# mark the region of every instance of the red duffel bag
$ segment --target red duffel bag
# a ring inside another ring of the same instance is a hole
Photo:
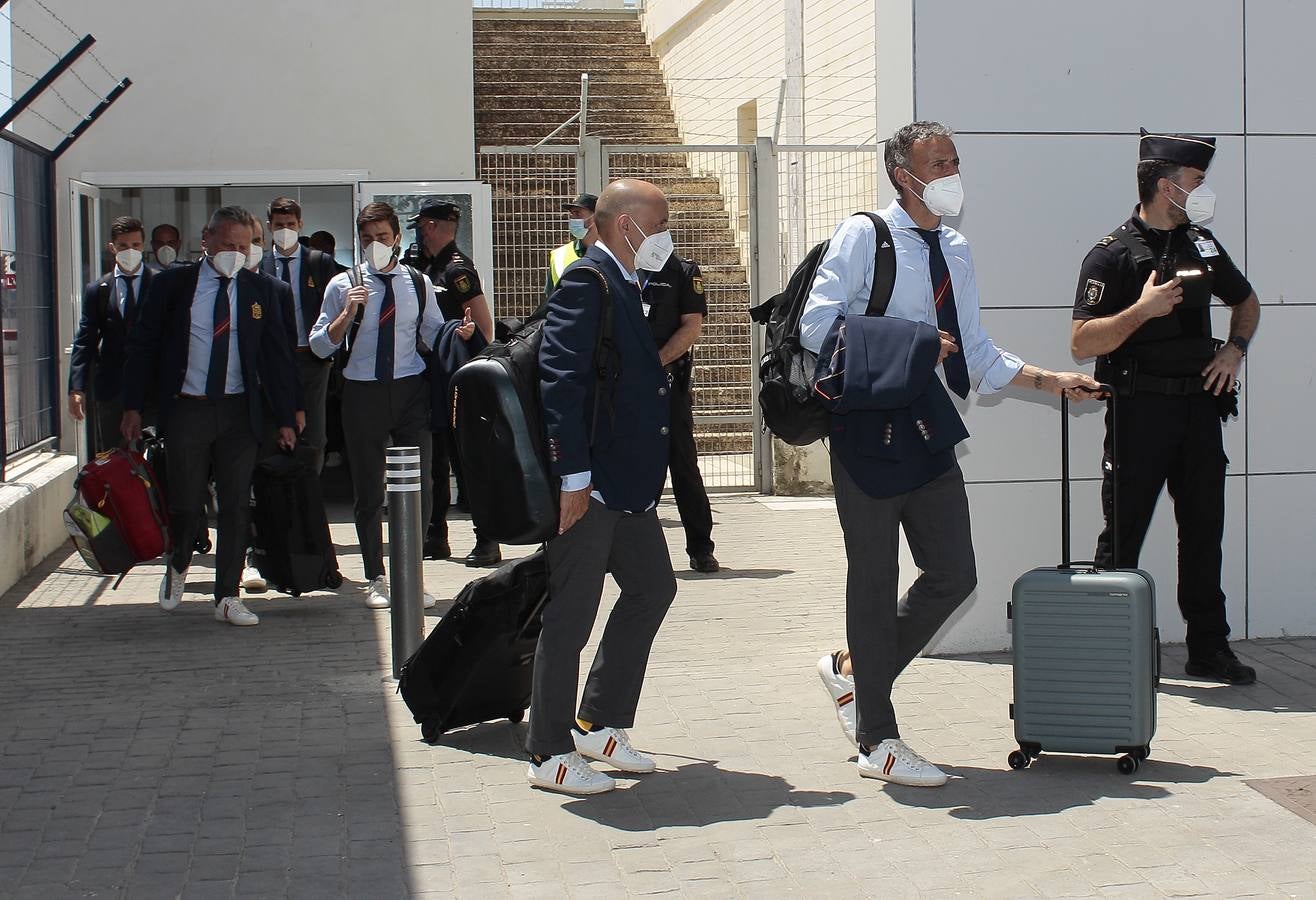
[[[136,451],[117,449],[99,455],[82,468],[76,482],[76,495],[69,507],[79,513],[71,517],[66,511],[66,522],[77,546],[89,565],[104,574],[123,574],[134,565],[153,560],[172,549],[166,506],[155,475],[143,456]],[[88,534],[87,520],[97,520],[94,536]],[[97,552],[97,544],[108,550],[113,547],[114,553]]]

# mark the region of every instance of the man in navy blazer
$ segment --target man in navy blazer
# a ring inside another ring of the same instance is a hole
[[[219,506],[215,582],[216,620],[236,625],[257,625],[259,619],[244,607],[238,595],[247,532],[251,478],[264,421],[263,398],[268,400],[278,427],[280,447],[294,447],[294,373],[288,335],[275,285],[243,267],[252,242],[251,214],[243,208],[230,206],[216,210],[203,232],[204,258],[198,263],[157,273],[128,340],[122,433],[130,442],[140,436],[142,411],[148,387],[153,385],[159,398],[159,423],[167,448],[169,503],[174,546],[160,590],[160,604],[166,611],[176,608],[181,600],[199,521],[198,514],[212,467]]]
[[[331,256],[304,245],[299,240],[303,227],[301,206],[294,198],[278,197],[269,204],[267,222],[270,249],[261,259],[259,271],[288,285],[294,295],[293,318],[289,325],[295,335],[294,360],[305,412],[305,426],[301,435],[301,441],[315,449],[317,472],[322,468],[327,437],[326,418],[327,397],[332,359],[322,359],[309,348],[309,332],[319,318],[326,287],[330,280],[343,269]]]
[[[642,309],[639,269],[659,271],[671,253],[667,201],[657,186],[628,178],[608,185],[595,209],[600,240],[564,273],[548,304],[540,354],[540,387],[551,471],[561,479],[559,534],[546,545],[551,601],[545,609],[535,662],[528,750],[532,757],[527,776],[533,786],[570,794],[597,794],[615,787],[614,779],[590,766],[582,756],[630,773],[653,772],[655,761],[632,748],[626,729],[633,725],[650,648],[677,590],[665,539],[655,509],[666,477],[671,389]],[[600,602],[605,572],[611,572],[621,590],[576,710],[580,652],[589,638]]]
[[[87,412],[88,387],[91,388],[93,453],[114,447],[119,441],[119,424],[123,410],[121,399],[127,334],[155,273],[143,265],[144,227],[138,218],[123,216],[111,222],[109,250],[115,257],[114,269],[84,288],[79,325],[72,346],[69,375],[69,413],[76,421],[83,421]]]

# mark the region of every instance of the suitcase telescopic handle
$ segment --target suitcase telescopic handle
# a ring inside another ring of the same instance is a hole
[[[1061,398],[1061,447],[1062,457],[1061,480],[1061,569],[1070,569],[1075,564],[1071,554],[1071,500],[1070,485],[1071,481],[1069,439],[1069,399],[1062,393]],[[1113,546],[1112,551],[1112,567],[1118,567],[1119,551],[1118,512],[1118,491],[1114,473],[1118,451],[1115,389],[1111,385],[1101,384],[1097,390],[1089,392],[1097,396],[1104,396],[1110,407],[1110,433],[1112,477],[1112,507],[1111,526]]]

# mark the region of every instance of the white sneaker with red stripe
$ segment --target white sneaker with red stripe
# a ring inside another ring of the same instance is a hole
[[[934,787],[944,785],[949,777],[937,767],[912,750],[900,739],[886,739],[869,752],[860,751],[858,758],[859,774],[863,777],[874,778],[902,785]]]
[[[215,608],[215,617],[217,621],[237,626],[254,626],[259,624],[259,619],[255,614],[248,610],[238,597],[229,597],[223,599]]]
[[[854,701],[854,683],[852,678],[840,674],[836,662],[836,654],[826,654],[818,661],[817,668],[819,675],[833,702],[837,716],[847,740],[853,745],[857,745],[857,713]]]
[[[615,788],[615,779],[594,769],[576,751],[549,757],[541,762],[531,761],[527,773],[527,780],[532,786],[551,791],[573,795],[591,795],[609,791]]]
[[[629,773],[641,774],[653,772],[657,767],[653,759],[636,751],[631,744],[626,729],[607,727],[598,728],[590,732],[585,732],[573,726],[572,735],[577,749],[581,756],[605,763],[618,770]]]

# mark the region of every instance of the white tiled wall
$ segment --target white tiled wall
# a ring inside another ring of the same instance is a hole
[[[914,116],[945,121],[957,130],[966,191],[965,214],[956,222],[973,246],[987,329],[999,345],[1048,368],[1091,367],[1069,357],[1070,314],[1080,261],[1094,242],[1125,219],[1134,205],[1138,127],[1218,135],[1218,150],[1209,178],[1220,199],[1212,228],[1255,285],[1263,304],[1261,327],[1243,372],[1243,415],[1224,429],[1229,468],[1223,580],[1235,637],[1316,633],[1316,416],[1311,413],[1316,381],[1316,270],[1303,223],[1316,203],[1316,187],[1306,174],[1316,153],[1316,98],[1304,87],[1310,80],[1310,33],[1316,30],[1316,4],[1293,0],[1163,0],[1151,16],[1144,0],[1111,0],[1098,6],[1013,0],[879,0],[878,21],[903,21],[913,9]],[[1013,390],[961,404],[972,436],[960,456],[969,486],[981,587],[935,645],[943,653],[1008,646],[1004,605],[1015,577],[1032,566],[1053,564],[1058,553],[1059,440],[1057,404],[1025,392]],[[1071,416],[1074,505],[1075,554],[1090,557],[1099,523],[1097,467],[1103,425],[1098,409],[1090,407]],[[1159,623],[1165,640],[1183,640],[1184,628],[1177,610],[1177,543],[1171,502],[1163,495],[1140,562],[1157,581]],[[1228,334],[1230,312],[1221,306],[1212,313],[1216,335]],[[879,103],[907,102],[880,93]]]

